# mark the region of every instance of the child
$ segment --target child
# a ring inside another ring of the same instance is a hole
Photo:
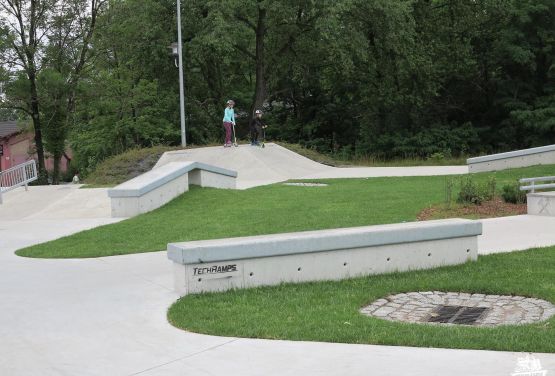
[[[232,127],[235,126],[235,116],[233,106],[234,108],[235,102],[231,99],[227,101],[227,106],[224,112],[223,124],[225,131],[225,142],[224,147],[232,147],[231,137],[232,131]]]
[[[262,114],[263,114],[261,110],[256,110],[255,112],[255,116],[251,121],[250,125],[251,135],[251,145],[254,146],[258,146],[259,144],[258,138],[262,131],[262,128],[266,128],[265,124],[262,120]]]

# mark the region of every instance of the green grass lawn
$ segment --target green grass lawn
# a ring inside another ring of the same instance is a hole
[[[445,199],[445,177],[401,177],[358,179],[327,179],[328,187],[299,187],[277,184],[244,190],[222,190],[196,187],[157,210],[117,223],[81,232],[70,236],[16,251],[19,256],[50,258],[71,258],[94,257],[165,250],[167,243],[171,242],[287,232],[414,221],[420,210]],[[536,166],[527,168],[472,175],[478,180],[485,181],[491,176],[496,176],[498,188],[521,177],[552,175],[555,166]]]
[[[488,328],[464,326],[441,326],[392,322],[361,315],[359,309],[377,299],[391,294],[414,291],[447,291],[529,296],[555,302],[555,247],[504,254],[481,256],[477,262],[425,271],[400,273],[365,277],[342,281],[295,284],[186,296],[177,301],[168,311],[168,319],[174,326],[195,332],[223,336],[350,343],[450,348],[481,349],[555,353],[555,316],[545,322],[534,324]]]

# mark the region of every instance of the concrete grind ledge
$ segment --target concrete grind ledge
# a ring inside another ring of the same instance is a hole
[[[544,146],[507,152],[472,158],[467,159],[467,164],[471,173],[476,172],[495,171],[512,168],[524,167],[542,164],[555,164],[555,145]]]
[[[108,190],[108,197],[139,197],[181,176],[194,170],[201,170],[235,178],[237,177],[237,172],[199,162],[172,162],[162,166],[151,170],[125,182],[113,188]]]
[[[477,259],[477,236],[482,233],[482,222],[462,219],[443,220],[348,228],[223,239],[167,244],[168,258],[174,262],[175,289],[181,295],[203,292],[277,284],[284,282],[302,282],[324,280],[336,280],[365,275],[430,268],[448,265],[454,265]]]
[[[237,172],[197,162],[173,162],[151,170],[135,178],[123,183],[108,191],[108,195],[111,199],[111,217],[130,217],[151,211],[169,202],[189,189],[189,184],[198,185],[202,187],[209,187],[229,189],[235,189]]]

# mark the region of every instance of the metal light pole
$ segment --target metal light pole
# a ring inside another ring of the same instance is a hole
[[[186,148],[185,117],[184,88],[182,51],[181,19],[180,0],[177,0],[177,19],[178,41],[178,60],[179,78],[180,100],[180,107],[181,129],[181,143],[183,148]]]

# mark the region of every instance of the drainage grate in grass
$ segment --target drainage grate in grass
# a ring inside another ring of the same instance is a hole
[[[387,320],[417,323],[430,323],[442,325],[459,324],[477,326],[490,326],[528,324],[547,320],[555,314],[555,306],[548,301],[521,296],[501,295],[491,295],[476,293],[429,291],[423,292],[409,292],[392,295],[377,300],[360,310],[362,314]]]
[[[488,308],[480,307],[452,306],[441,305],[429,316],[428,322],[443,323],[466,325],[473,325],[476,321],[480,319],[485,312],[488,311]]]

